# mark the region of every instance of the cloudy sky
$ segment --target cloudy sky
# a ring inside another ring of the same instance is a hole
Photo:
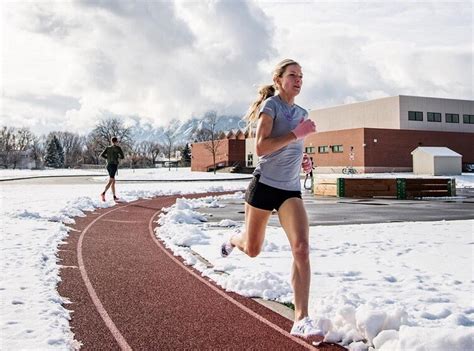
[[[37,135],[54,130],[64,130],[86,133],[104,116],[132,117],[159,127],[174,118],[184,120],[213,109],[222,114],[242,115],[255,96],[258,85],[271,83],[271,72],[275,64],[283,58],[293,58],[301,63],[304,74],[304,87],[296,102],[308,109],[312,109],[398,94],[473,99],[473,6],[471,1],[375,1],[191,0],[160,0],[7,1],[1,2],[1,125],[30,127]]]

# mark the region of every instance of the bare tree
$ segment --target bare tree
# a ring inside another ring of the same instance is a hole
[[[33,158],[35,162],[35,168],[39,168],[42,167],[42,160],[44,153],[44,149],[43,144],[40,140],[40,138],[35,137],[35,138],[31,147],[32,153]]]
[[[11,155],[13,154],[15,147],[15,129],[10,127],[3,126],[0,132],[0,162],[4,168],[8,168],[10,161]]]
[[[67,132],[51,132],[50,134],[55,134],[61,144],[63,148],[64,154],[64,167],[73,167],[77,166],[81,163],[83,158],[82,154],[84,147],[84,138],[75,133]]]
[[[211,134],[209,130],[201,126],[200,128],[196,128],[193,132],[193,134],[192,134],[194,142],[198,142],[209,141],[211,138]]]
[[[128,153],[128,155],[124,161],[129,164],[131,168],[144,167],[150,167],[154,165],[155,158],[152,153],[154,148],[152,147],[155,143],[148,141],[143,141],[138,143],[134,143]]]
[[[0,163],[5,168],[12,166],[12,168],[16,168],[17,164],[19,163],[22,156],[22,152],[31,149],[37,138],[28,128],[22,128],[18,129],[4,126],[0,130]]]
[[[84,163],[91,164],[99,165],[100,163],[100,153],[101,153],[103,149],[98,143],[94,136],[90,134],[86,137],[85,142],[85,147],[83,152],[84,162]]]
[[[204,126],[203,130],[208,134],[209,138],[208,140],[204,142],[204,148],[211,153],[213,160],[214,170],[214,174],[216,174],[216,167],[217,169],[216,160],[216,156],[218,152],[219,148],[222,144],[222,140],[219,137],[220,132],[217,128],[218,118],[216,111],[208,111],[204,117]]]
[[[171,170],[171,156],[173,152],[175,149],[175,145],[176,137],[173,132],[169,128],[168,130],[164,132],[163,151],[167,157],[168,161],[169,171]]]
[[[28,128],[21,128],[16,131],[16,149],[19,151],[24,151],[30,148],[32,145],[36,137],[35,136]]]
[[[146,156],[150,159],[152,164],[154,165],[159,156],[161,150],[161,146],[157,143],[152,141],[144,141],[141,143],[141,147]]]
[[[86,148],[88,152],[88,156],[92,158],[92,153],[100,154],[106,147],[110,145],[110,141],[113,136],[117,137],[125,153],[131,149],[133,144],[132,135],[132,129],[129,127],[125,127],[122,121],[118,118],[113,117],[111,118],[107,118],[100,121],[89,135],[86,144]]]
[[[121,144],[122,148],[129,148],[133,145],[132,134],[132,129],[129,127],[125,127],[122,121],[118,118],[113,117],[104,119],[99,122],[91,133],[91,135],[95,140],[98,146],[102,149],[110,145],[110,141],[112,137],[116,136]]]

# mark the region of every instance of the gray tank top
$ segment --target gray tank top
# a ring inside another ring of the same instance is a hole
[[[260,175],[260,182],[279,189],[291,191],[301,191],[300,174],[303,153],[304,143],[301,139],[295,141],[284,147],[267,155],[261,156],[253,174]],[[273,125],[271,133],[271,137],[276,137],[284,135],[288,133],[295,128],[301,119],[307,120],[308,114],[306,110],[295,104],[289,105],[277,95],[265,100],[261,106],[260,113],[263,112],[273,118]]]

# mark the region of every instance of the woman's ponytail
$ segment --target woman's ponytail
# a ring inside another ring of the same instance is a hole
[[[258,120],[260,109],[261,104],[268,98],[275,95],[276,91],[275,85],[271,84],[272,85],[265,85],[260,87],[258,91],[258,97],[256,101],[252,103],[245,116],[244,119],[247,120],[247,129],[251,127]]]

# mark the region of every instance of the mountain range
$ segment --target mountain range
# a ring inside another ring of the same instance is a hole
[[[145,141],[161,141],[166,139],[165,133],[170,132],[173,137],[176,144],[182,144],[194,142],[196,134],[197,133],[202,130],[208,128],[208,126],[204,118],[194,117],[185,121],[174,120],[164,127],[153,127],[149,122],[143,122],[138,119],[133,119],[136,125],[132,125],[133,133],[133,140],[138,142]],[[218,117],[216,128],[217,131],[226,131],[241,129],[245,126],[245,124],[241,116],[234,116],[224,115]]]

